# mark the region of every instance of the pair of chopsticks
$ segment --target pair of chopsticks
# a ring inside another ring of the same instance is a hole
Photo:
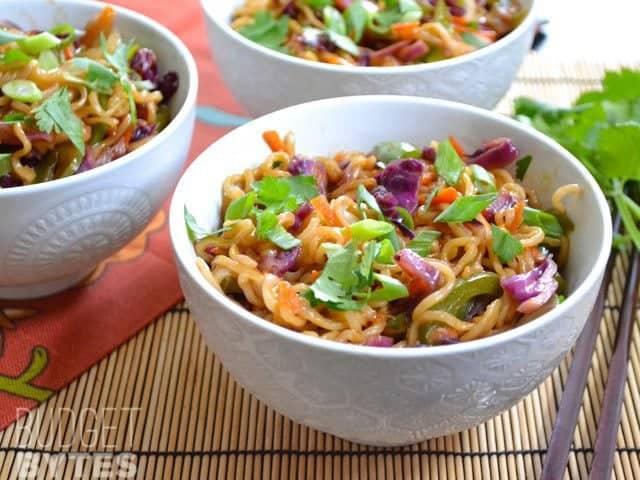
[[[614,350],[610,363],[604,398],[599,421],[590,474],[590,478],[596,480],[610,478],[616,449],[616,439],[620,421],[627,371],[631,333],[636,314],[636,303],[640,278],[640,253],[633,248],[618,323]],[[564,390],[542,472],[542,480],[556,480],[564,477],[570,450],[598,336],[607,292],[615,265],[616,253],[612,251],[606,269],[603,281],[593,309],[575,347],[573,360]],[[621,217],[617,216],[614,222],[614,231],[618,231]]]

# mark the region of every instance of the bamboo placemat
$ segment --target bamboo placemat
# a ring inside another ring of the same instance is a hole
[[[235,383],[212,352],[207,351],[186,306],[180,304],[24,419],[0,434],[0,478],[101,478],[165,478],[395,478],[432,478],[497,479],[538,478],[570,362],[570,355],[540,387],[511,410],[474,429],[400,449],[381,449],[357,445],[298,425],[261,404]],[[586,478],[592,455],[599,412],[629,258],[620,255],[609,291],[603,322],[565,478]],[[569,103],[581,90],[597,87],[606,66],[586,63],[566,65],[548,63],[543,58],[531,54],[499,110],[508,114],[513,98],[522,94],[557,103]],[[640,336],[636,327],[632,339],[630,369],[613,473],[616,479],[633,479],[640,473],[640,395],[637,389],[640,377]]]

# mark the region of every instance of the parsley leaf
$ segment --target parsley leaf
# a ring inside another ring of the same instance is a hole
[[[416,236],[407,244],[407,248],[413,251],[419,255],[425,257],[431,253],[433,244],[434,241],[441,236],[441,232],[434,230],[421,230],[416,232]]]
[[[455,186],[458,182],[465,166],[457,152],[448,140],[439,143],[435,163],[435,167],[438,174],[440,176],[451,186]]]
[[[522,253],[523,249],[522,243],[520,241],[504,230],[492,224],[491,227],[493,240],[492,245],[493,252],[496,254],[502,263],[507,264],[513,260],[515,256]]]
[[[85,152],[83,125],[80,119],[74,114],[72,110],[67,88],[64,87],[58,90],[34,110],[38,128],[45,133],[50,133],[53,131],[66,134],[72,143],[83,156]]]
[[[271,12],[265,11],[258,11],[254,16],[253,23],[248,24],[239,29],[239,33],[249,39],[267,48],[279,51],[284,51],[283,47],[288,35],[290,18],[286,15],[282,15],[280,18],[276,19]]]

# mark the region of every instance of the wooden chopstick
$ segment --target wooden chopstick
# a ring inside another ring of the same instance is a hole
[[[607,291],[615,264],[616,253],[612,251],[609,258],[602,283],[592,311],[574,349],[573,359],[564,389],[555,423],[545,459],[541,479],[545,480],[555,480],[563,478],[567,465],[570,447],[573,439],[580,409],[582,402],[593,355],[599,333]],[[620,221],[617,217],[614,227],[616,231]]]
[[[599,292],[590,315],[574,349],[573,359],[564,389],[542,471],[541,480],[555,480],[563,477],[567,465],[570,447],[573,439],[580,409],[583,399],[592,359],[600,329],[604,306],[609,285],[615,265],[616,253],[613,249],[609,257]],[[617,213],[613,221],[613,231],[618,233],[621,223],[621,216]]]
[[[616,438],[620,423],[621,412],[628,369],[629,351],[632,329],[636,316],[636,305],[640,280],[640,255],[635,248],[632,254],[629,272],[623,296],[623,303],[619,317],[614,351],[609,366],[609,370],[598,427],[590,475],[591,479],[601,479],[610,478],[616,449]]]

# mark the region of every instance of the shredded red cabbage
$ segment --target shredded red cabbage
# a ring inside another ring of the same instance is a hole
[[[270,250],[261,256],[259,266],[260,270],[271,273],[280,277],[286,273],[294,270],[301,251],[299,246],[287,251],[276,251]]]
[[[488,169],[503,168],[517,160],[519,156],[519,151],[509,138],[498,138],[485,143],[482,147],[467,158],[467,163],[474,163]]]
[[[414,212],[418,205],[418,191],[424,168],[423,164],[420,160],[414,159],[403,159],[391,162],[386,167],[377,177],[378,184],[384,187],[393,194],[397,201],[397,205],[405,209],[410,213]]]
[[[501,285],[514,299],[521,302],[517,309],[520,312],[526,314],[533,313],[549,301],[556,292],[558,288],[558,283],[555,278],[558,268],[551,255],[546,257],[542,263],[532,270],[526,273],[513,275],[502,280]]]
[[[440,282],[440,271],[429,263],[423,258],[411,250],[407,249],[402,249],[395,256],[395,260],[400,267],[412,280],[410,291],[419,291],[425,294],[429,294],[436,290]]]
[[[381,335],[372,336],[367,338],[365,345],[369,346],[378,347],[392,347],[395,342],[393,338]]]
[[[501,191],[497,198],[482,212],[483,216],[490,222],[494,221],[496,213],[506,210],[513,207],[517,204],[518,199],[512,192],[506,191]]]
[[[324,165],[320,162],[296,154],[288,165],[288,172],[295,176],[302,175],[307,175],[315,177],[316,179],[318,189],[322,194],[326,193],[327,181],[327,174]]]
[[[295,217],[294,224],[290,227],[291,232],[295,233],[299,232],[305,219],[313,212],[313,207],[309,202],[305,202],[303,205],[298,208],[294,215]]]

